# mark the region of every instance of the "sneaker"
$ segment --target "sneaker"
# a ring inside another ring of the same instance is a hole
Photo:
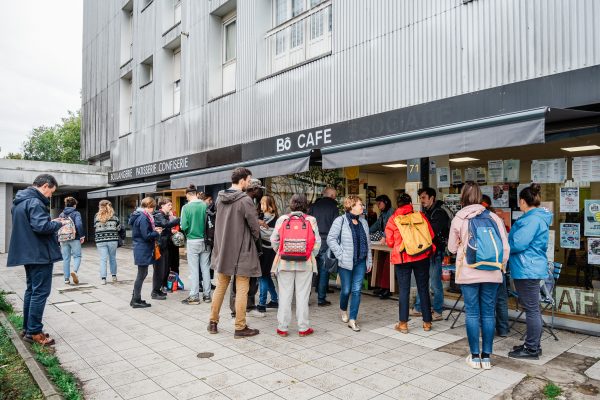
[[[481,368],[485,370],[487,370],[491,369],[491,359],[489,358],[481,358]]]
[[[77,275],[76,272],[71,272],[70,274],[74,284],[77,285],[79,284],[79,280]]]
[[[106,285],[107,283],[106,278],[102,278],[102,285]]]
[[[314,333],[314,330],[312,328],[308,328],[307,330],[299,332],[299,336],[303,337],[308,336]]]
[[[242,338],[255,336],[259,334],[259,330],[257,329],[252,329],[247,326],[244,329],[240,330],[235,330],[234,337],[236,339]]]
[[[197,305],[201,303],[199,297],[193,297],[191,296],[181,301],[182,304],[193,305]]]
[[[516,346],[513,346],[513,350],[522,350],[524,348],[524,344]],[[542,351],[541,345],[538,349],[538,352],[539,356],[542,356],[543,352]]]
[[[508,353],[508,356],[511,358],[524,359],[539,360],[539,351],[531,350],[523,346],[524,347],[520,347],[516,350],[514,350]]]
[[[132,300],[132,302],[130,304],[132,308],[144,308],[151,307],[151,304],[149,304],[142,300]]]
[[[152,292],[151,294],[151,298],[155,300],[166,300],[166,295],[164,295],[160,292]]]
[[[258,318],[262,318],[266,316],[266,313],[264,312],[260,312],[260,311],[256,309],[252,309],[246,314],[249,316]]]
[[[481,359],[479,358],[472,358],[472,356],[470,353],[465,360],[466,364],[472,368],[476,369],[480,369],[481,367]]]
[[[443,319],[443,315],[434,311],[432,314],[432,321],[442,321]]]
[[[321,302],[318,302],[318,306],[320,307],[324,307],[329,306],[333,303],[329,302],[331,301],[325,300]]]
[[[409,316],[417,317],[421,317],[422,316],[422,312],[415,310],[413,307],[409,312]]]
[[[259,312],[264,313],[266,312],[267,308],[267,306],[261,305],[257,305],[256,308]]]
[[[116,274],[115,276],[114,274],[112,277],[112,282],[114,283],[118,281],[117,278]]]
[[[210,295],[205,295],[207,296],[203,296],[203,302],[207,303],[211,303],[212,300],[211,299]]]
[[[70,285],[70,280],[69,279],[65,279],[64,281],[65,285]]]
[[[271,302],[267,303],[266,308],[272,308],[277,309],[278,307],[278,302],[273,301],[269,301]]]
[[[349,322],[349,317],[347,311],[341,310],[341,318],[342,322],[347,323]]]

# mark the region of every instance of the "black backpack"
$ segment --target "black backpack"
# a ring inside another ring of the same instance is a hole
[[[215,228],[216,218],[216,210],[214,206],[207,207],[206,211],[205,226],[205,244],[206,244],[212,247],[214,243]]]

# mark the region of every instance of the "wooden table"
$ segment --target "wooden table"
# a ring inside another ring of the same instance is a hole
[[[371,247],[374,252],[372,262],[373,267],[372,272],[371,281],[371,285],[375,287],[377,280],[377,271],[378,259],[381,252],[391,253],[392,249],[387,246],[388,245],[377,243],[372,243]],[[395,276],[395,269],[390,256],[390,292],[395,292],[395,283],[396,285]]]

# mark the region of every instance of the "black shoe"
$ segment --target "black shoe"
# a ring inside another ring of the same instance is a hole
[[[323,301],[318,303],[319,308],[320,307],[324,307],[329,306],[332,304],[330,301],[326,300]]]
[[[169,293],[165,290],[163,290],[161,289],[160,293],[165,296],[169,295],[167,294]]]
[[[132,308],[146,308],[152,306],[143,300],[133,300],[133,298],[130,304]]]
[[[381,300],[389,299],[391,295],[391,292],[387,289],[383,289],[379,296]]]
[[[497,332],[497,336],[502,337],[507,337],[509,336],[509,332]]]
[[[530,350],[526,348],[523,346],[523,347],[516,350],[514,350],[508,353],[508,356],[512,358],[522,359],[526,359],[539,360],[539,353],[538,351]]]
[[[376,288],[378,289],[373,290],[373,294],[377,296],[378,296],[382,293],[384,289],[380,288]]]
[[[525,345],[519,345],[517,346],[513,346],[513,351],[518,351],[523,350],[524,346]],[[538,349],[538,355],[541,356],[542,356],[542,349],[540,346]]]
[[[266,312],[267,306],[258,305],[256,308],[258,311],[263,313]]]
[[[272,308],[277,309],[278,307],[278,302],[272,301],[270,301],[270,302],[266,304],[266,308]]]
[[[152,292],[151,294],[151,298],[155,300],[166,300],[166,294],[164,294],[161,292]]]

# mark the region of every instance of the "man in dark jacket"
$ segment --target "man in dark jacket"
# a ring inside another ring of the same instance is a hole
[[[326,256],[328,249],[326,241],[330,229],[333,222],[339,215],[338,204],[336,200],[336,189],[329,187],[324,189],[321,198],[316,201],[309,210],[308,214],[314,216],[317,222],[321,239],[321,247],[316,258],[318,269],[318,283],[317,287],[318,299],[318,306],[327,306],[332,305],[330,301],[326,300],[326,296],[328,292],[329,272],[326,263]]]
[[[443,202],[436,199],[436,191],[432,188],[421,188],[418,192],[423,210],[432,227],[435,236],[433,240],[437,250],[431,257],[430,262],[430,286],[433,293],[433,301],[431,302],[433,310],[432,319],[436,321],[442,320],[443,303],[444,297],[442,279],[442,262],[449,235],[450,223],[450,217]],[[417,294],[414,310],[412,310],[411,315],[416,316],[420,316],[421,314],[419,294]]]
[[[60,242],[63,261],[63,268],[65,284],[70,284],[70,278],[73,278],[73,283],[77,285],[79,283],[79,279],[77,273],[81,264],[81,246],[84,242],[85,238],[85,234],[81,214],[76,209],[78,203],[76,199],[72,197],[68,197],[64,199],[65,207],[63,211],[59,216],[60,218],[69,219],[72,221],[75,228],[75,237],[71,240],[65,240]],[[73,257],[73,271],[71,271],[70,266],[71,257]]]
[[[51,290],[53,263],[62,260],[61,251],[56,234],[62,225],[66,224],[68,220],[51,220],[49,211],[50,199],[58,186],[56,179],[52,175],[42,174],[35,178],[33,186],[17,192],[12,209],[12,232],[7,263],[8,267],[25,265],[27,287],[24,295],[23,316],[23,327],[25,340],[43,345],[54,345],[54,340],[44,333],[42,321],[46,302]]]
[[[252,178],[250,170],[241,167],[235,169],[232,174],[232,187],[219,193],[216,204],[217,216],[214,237],[214,246],[212,256],[211,265],[215,272],[217,284],[215,289],[208,328],[209,333],[216,334],[220,311],[225,293],[232,277],[235,276],[237,293],[235,304],[236,311],[234,339],[258,335],[258,330],[249,328],[246,324],[246,308],[250,277],[261,277],[261,270],[255,242],[260,236],[257,212],[253,202],[244,191]]]

